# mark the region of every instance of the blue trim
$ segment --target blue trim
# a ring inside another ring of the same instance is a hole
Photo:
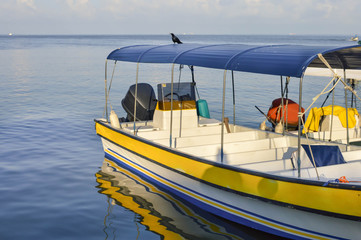
[[[105,152],[105,156],[110,160],[123,167],[133,172],[144,179],[177,196],[196,206],[216,215],[234,222],[254,228],[265,232],[284,237],[295,239],[309,239],[295,235],[294,235],[266,226],[232,214],[204,203],[170,187],[160,182],[159,182],[140,171],[131,167],[127,164],[115,157]],[[124,159],[131,162],[141,168],[173,184],[192,192],[197,195],[207,198],[212,201],[232,208],[238,211],[243,212],[258,218],[281,225],[302,231],[306,233],[314,234],[329,238],[338,239],[344,239],[340,238],[311,231],[276,221],[253,213],[230,205],[219,201],[194,191],[181,185],[167,179],[149,170],[127,158],[112,150],[108,148],[108,150]]]

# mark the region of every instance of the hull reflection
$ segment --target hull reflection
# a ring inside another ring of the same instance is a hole
[[[108,196],[110,201],[109,208],[113,207],[111,205],[119,205],[139,215],[135,220],[146,227],[150,231],[159,235],[161,239],[215,239],[219,240],[228,239],[269,239],[270,236],[252,229],[226,221],[193,206],[187,203],[182,202],[173,196],[163,191],[131,172],[117,165],[113,162],[105,158],[101,170],[96,174],[99,192]],[[106,228],[111,225],[114,226],[111,219],[106,217],[105,222]]]

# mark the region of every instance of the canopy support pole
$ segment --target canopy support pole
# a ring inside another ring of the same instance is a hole
[[[347,88],[345,88],[345,100],[346,116],[346,138],[347,136],[346,145],[346,151],[348,151],[349,141],[349,125],[348,108],[348,104],[347,100],[348,102],[347,95]],[[344,68],[344,80],[346,83],[346,71]]]
[[[351,101],[351,108],[355,108],[357,109],[356,99],[357,101],[355,94],[354,95],[353,91],[355,91],[355,79],[350,79],[351,85],[352,90],[353,90],[352,93],[351,98],[352,96]],[[354,104],[355,102],[355,106]]]
[[[332,141],[333,123],[334,115],[334,104],[335,96],[335,92],[336,91],[332,90],[332,106],[331,119],[330,134],[329,141]],[[333,85],[335,85],[335,79],[333,82]]]
[[[299,105],[298,122],[298,146],[297,159],[298,177],[299,179],[301,176],[301,160],[300,156],[301,146],[301,138],[302,130],[301,132],[302,124],[302,116],[303,118],[302,109],[302,91],[303,79],[303,75],[300,79],[299,86]]]
[[[281,113],[282,115],[280,117],[280,121],[282,125],[282,135],[286,134],[285,133],[284,120],[285,111],[284,113],[285,110],[284,107],[284,95],[283,82],[283,78],[281,74],[280,78],[281,84]]]
[[[139,65],[139,61],[137,64],[136,74],[136,78],[135,93],[134,107],[134,111],[133,118],[134,116],[133,123],[133,134],[136,135],[136,111],[137,95],[138,81]]]
[[[179,133],[179,137],[183,136],[182,135],[182,121],[183,105],[183,101],[181,99],[177,99],[180,101],[180,117],[179,122],[180,120]],[[177,92],[179,92],[180,84],[181,76],[181,72],[183,67],[184,66],[180,64],[179,67],[179,72],[178,87]]]
[[[106,118],[109,123],[108,112],[108,98],[107,83],[107,65],[108,61],[106,58],[105,65],[105,112],[104,110]]]
[[[172,66],[171,77],[171,108],[170,125],[170,136],[169,145],[171,149],[172,147],[172,134],[173,118],[173,96],[174,88],[173,90],[174,86],[174,68],[175,64],[173,62]]]
[[[288,101],[289,103],[288,96],[288,87],[290,80],[290,76],[287,76],[286,79],[286,84],[285,88],[286,94],[286,111],[285,116],[286,114],[286,119],[284,129],[284,131],[288,129]]]
[[[224,155],[224,122],[225,116],[224,118],[225,108],[225,96],[226,80],[226,76],[227,70],[224,70],[223,84],[223,88],[222,105],[222,117],[221,134],[221,163],[223,163]]]
[[[357,108],[356,101],[356,97],[354,97],[354,93],[352,91],[351,100],[351,108]],[[354,79],[350,79],[351,88],[354,90],[355,88],[355,81]]]
[[[194,72],[194,67],[195,66],[191,65],[189,67],[191,71],[192,80],[192,84],[194,85],[198,98],[199,100],[200,98],[200,97],[197,86],[195,81]]]
[[[233,129],[234,132],[235,130],[235,124],[236,126],[235,119],[235,95],[234,80],[234,73],[232,69],[232,82],[233,98],[233,126],[234,124]]]

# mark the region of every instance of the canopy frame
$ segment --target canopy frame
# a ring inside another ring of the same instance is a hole
[[[223,83],[222,108],[221,145],[221,161],[223,164],[224,124],[225,92],[227,71],[231,70],[232,76],[233,104],[235,104],[234,81],[233,71],[237,71],[281,76],[281,84],[282,82],[282,76],[295,77],[299,78],[299,105],[298,150],[297,157],[298,177],[301,177],[300,170],[301,129],[302,121],[302,95],[303,79],[308,66],[314,67],[329,68],[335,74],[332,68],[338,68],[343,69],[345,81],[346,79],[346,70],[351,69],[361,70],[361,46],[332,47],[312,46],[290,45],[270,45],[262,46],[238,44],[225,44],[213,45],[191,44],[173,44],[169,45],[138,45],[125,47],[115,50],[108,55],[105,66],[106,68],[105,74],[106,114],[108,119],[107,109],[108,97],[109,93],[107,90],[107,60],[131,62],[137,63],[136,80],[135,103],[137,98],[137,91],[139,63],[167,63],[172,64],[171,83],[171,94],[173,94],[173,82],[174,68],[175,64],[192,66],[192,81],[194,81],[193,66],[220,69],[224,70]],[[172,133],[173,95],[171,98],[170,142],[168,143],[172,149]],[[347,108],[347,88],[345,92],[346,110]],[[233,124],[235,124],[235,108],[233,114]],[[347,132],[347,147],[349,143],[348,130]],[[134,109],[134,117],[136,113],[136,103]],[[135,118],[133,128],[135,135]]]

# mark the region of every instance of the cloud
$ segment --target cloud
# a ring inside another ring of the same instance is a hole
[[[17,0],[16,3],[17,1],[17,5],[24,6],[25,6],[34,10],[36,10],[36,6],[35,5],[34,0]]]
[[[297,11],[298,5],[302,3],[297,0],[295,5],[293,1],[281,0],[270,1],[268,0],[105,0],[104,3],[105,7],[104,10],[117,14],[126,14],[124,15],[139,14],[152,15],[157,16],[171,13],[175,15],[198,15],[199,17],[206,16],[212,16],[226,18],[234,17],[255,16],[262,18],[272,18],[288,12],[287,9],[290,8]]]
[[[88,3],[89,5],[89,0],[66,0],[66,4],[73,10],[79,10],[83,8],[83,7],[87,7]]]
[[[232,33],[236,34],[243,33],[263,33],[267,34],[272,33],[287,33],[291,32],[300,33],[320,33],[320,29],[324,33],[328,31],[331,33],[340,28],[343,22],[348,25],[340,29],[344,32],[346,28],[355,28],[356,23],[351,21],[349,15],[357,15],[356,10],[361,8],[361,1],[355,0],[341,0],[337,1],[327,0],[214,0],[102,0],[102,4],[98,8],[97,12],[116,22],[122,31],[130,31],[135,34],[138,31],[142,33],[155,33],[166,32],[170,29],[179,29],[179,32],[212,33]]]
[[[66,3],[68,7],[71,11],[76,13],[78,15],[85,17],[90,17],[94,15],[96,10],[89,0],[66,0]]]
[[[205,34],[238,34],[261,33],[267,34],[307,33],[311,34],[325,33],[336,34],[349,33],[356,34],[359,28],[356,21],[351,16],[357,16],[361,5],[361,1],[357,0],[261,0],[51,0],[2,0],[0,11],[0,24],[3,32],[8,28],[17,28],[21,31],[41,32],[45,31],[47,25],[57,26],[48,28],[51,33],[57,32],[62,33],[115,33],[119,34],[132,33],[143,33],[152,34],[167,33],[171,31],[200,33]]]

